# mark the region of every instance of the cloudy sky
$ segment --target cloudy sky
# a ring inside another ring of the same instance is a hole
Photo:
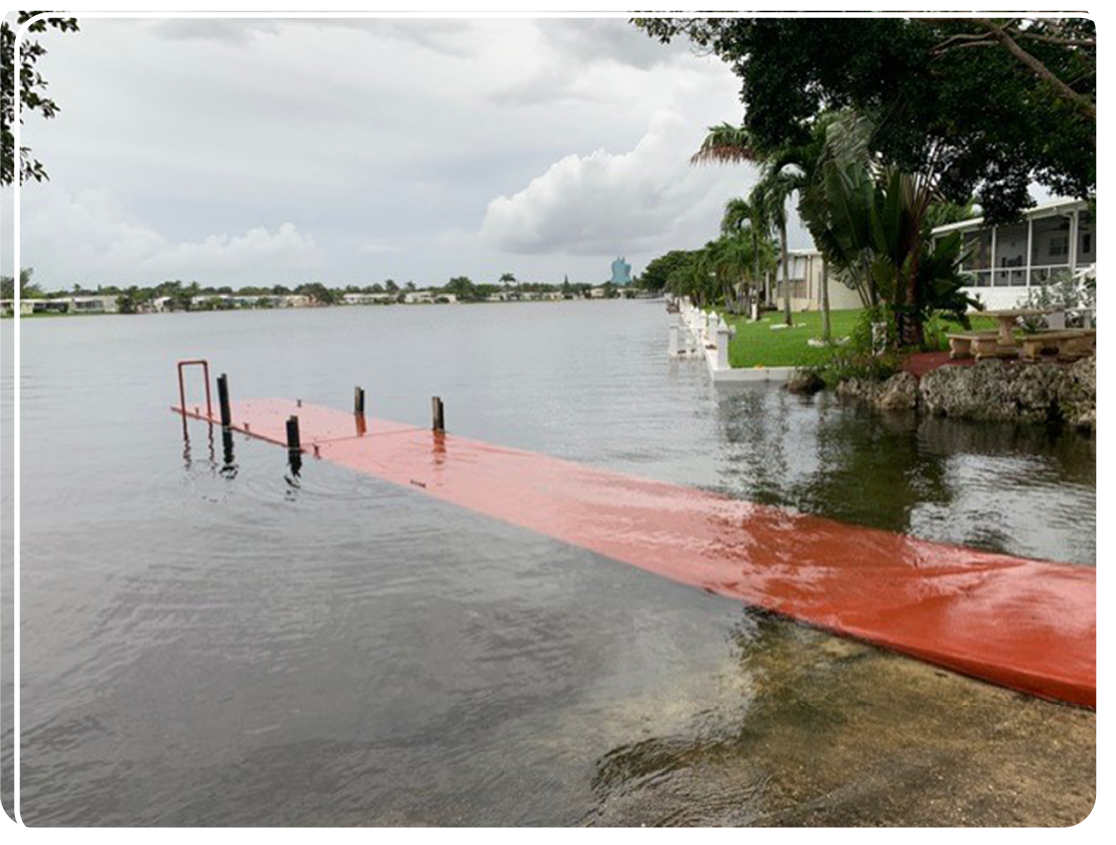
[[[28,118],[24,138],[47,167],[52,181],[23,191],[23,259],[44,286],[151,283],[170,278],[236,286],[320,280],[332,285],[414,280],[421,287],[461,274],[486,282],[509,270],[525,281],[601,281],[613,256],[625,254],[638,272],[649,259],[669,249],[699,246],[715,234],[725,200],[748,189],[755,175],[745,168],[694,168],[687,163],[709,124],[741,119],[737,80],[717,58],[695,55],[686,44],[659,45],[621,19],[535,20],[85,20],[79,33],[51,36],[42,69],[62,110],[52,122]]]

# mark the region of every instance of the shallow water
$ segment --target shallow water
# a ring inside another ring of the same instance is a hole
[[[661,302],[578,302],[554,304],[406,307],[27,320],[22,325],[22,818],[29,824],[164,824],[993,823],[1072,823],[1088,812],[1095,781],[1093,715],[1033,700],[745,610],[739,605],[323,462],[306,462],[297,487],[288,478],[282,450],[236,436],[232,466],[198,423],[184,444],[180,420],[166,410],[177,398],[174,361],[202,356],[229,375],[233,396],[293,396],[344,409],[362,384],[370,415],[423,425],[434,393],[445,399],[448,428],[467,436],[938,540],[1091,566],[1095,558],[1095,443],[1073,432],[894,417],[769,389],[717,392],[697,362],[669,362]],[[11,403],[4,403],[4,438],[9,449]]]

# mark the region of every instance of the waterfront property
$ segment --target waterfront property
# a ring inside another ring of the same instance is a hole
[[[390,304],[395,302],[398,295],[385,292],[380,293],[372,292],[370,293],[347,293],[343,295],[342,300],[347,305],[363,305]]]
[[[117,295],[83,295],[79,296],[46,298],[23,298],[20,302],[20,316],[39,314],[86,314],[117,313]],[[3,300],[0,304],[0,312],[8,316],[14,312],[14,300]]]
[[[1039,205],[1027,211],[1019,222],[995,226],[986,225],[982,216],[933,229],[932,236],[936,240],[952,232],[961,232],[964,239],[964,269],[972,283],[964,290],[991,309],[1014,308],[1027,298],[1029,289],[1056,279],[1059,274],[1083,275],[1095,272],[1096,254],[1096,235],[1095,220],[1085,201],[1056,200]]]

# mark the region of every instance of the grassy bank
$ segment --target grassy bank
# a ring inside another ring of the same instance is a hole
[[[787,328],[771,328],[783,325],[783,312],[768,312],[756,323],[742,316],[725,315],[726,322],[736,327],[736,333],[729,346],[729,358],[731,366],[737,368],[788,366],[815,366],[824,363],[832,352],[829,348],[809,346],[808,339],[821,337],[821,312],[800,312],[793,315],[794,326]],[[860,321],[863,311],[859,309],[831,311],[832,335],[834,339],[850,336]],[[938,348],[948,348],[945,332],[962,330],[957,323],[945,320],[938,320]],[[977,317],[972,320],[973,329],[994,329],[998,324],[991,318]],[[934,328],[928,325],[928,334]]]

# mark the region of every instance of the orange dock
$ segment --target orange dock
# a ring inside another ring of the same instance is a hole
[[[1037,696],[1096,708],[1096,569],[1034,560],[938,543],[733,499],[710,492],[624,474],[421,428],[281,399],[261,399],[232,403],[232,429],[286,447],[286,421],[297,415],[303,452],[687,584],[847,636],[884,646],[947,668]],[[174,409],[186,416],[220,424],[210,409]]]

